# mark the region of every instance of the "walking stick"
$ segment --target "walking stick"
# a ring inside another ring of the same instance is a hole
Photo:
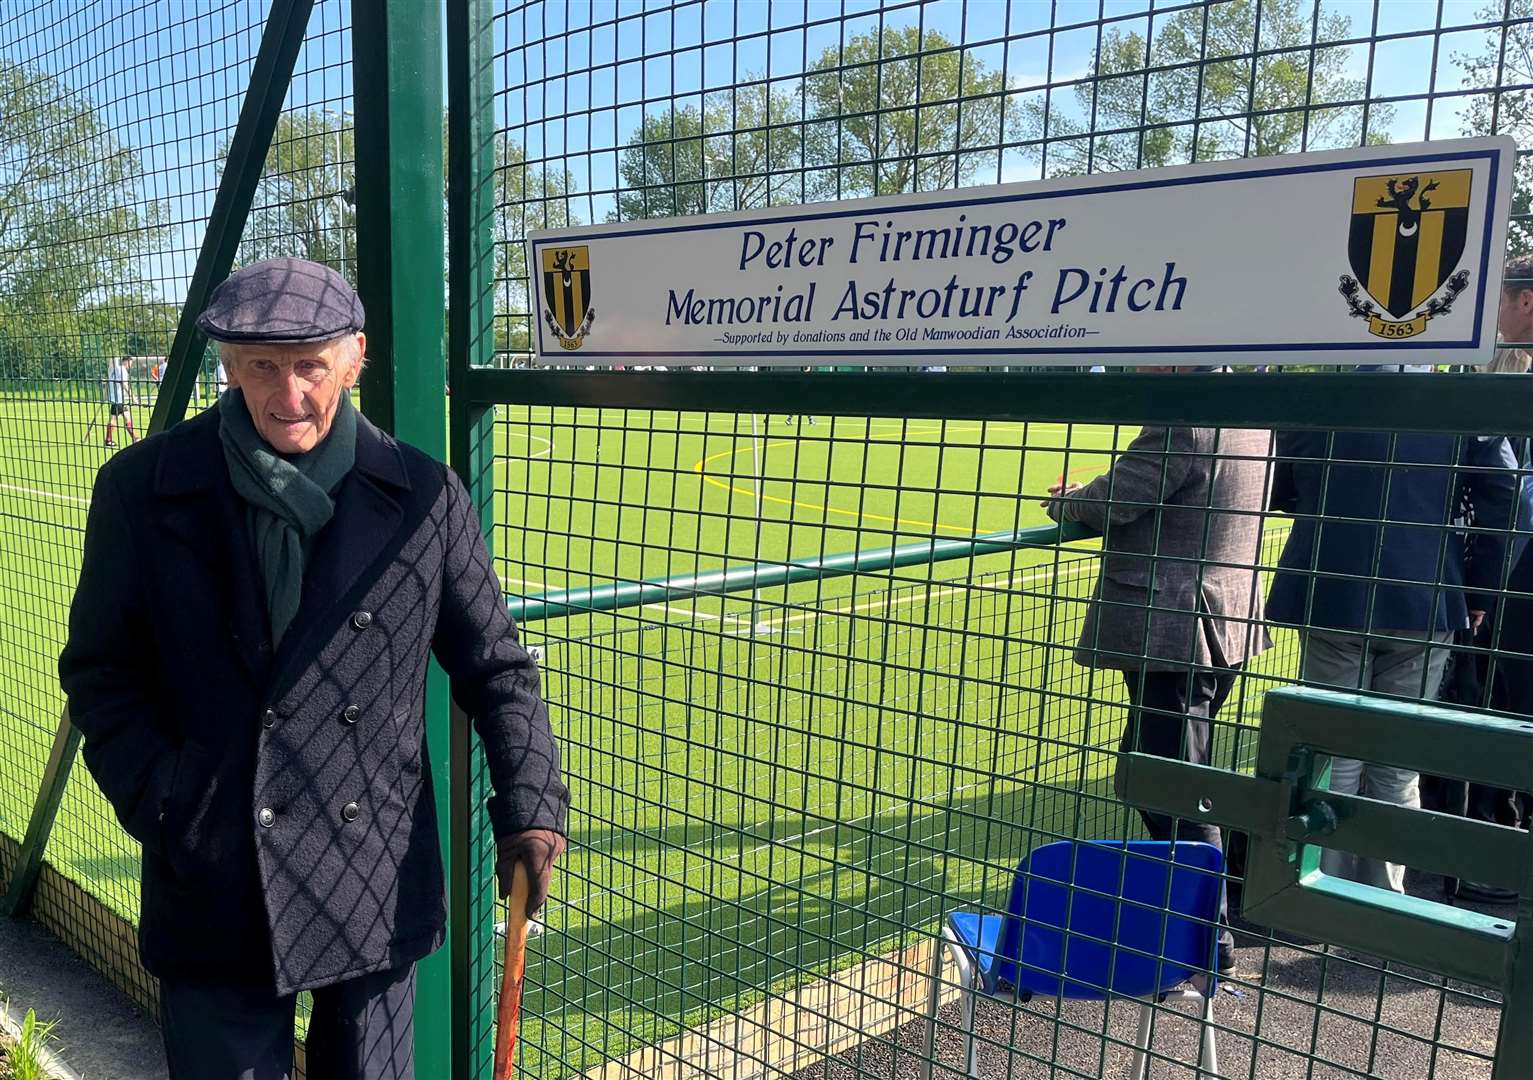
[[[506,928],[506,948],[497,1018],[497,1029],[493,1080],[511,1080],[514,1070],[514,1056],[525,962],[525,951],[529,924],[527,906],[530,884],[525,866],[519,861],[514,868]]]
[[[86,432],[82,439],[82,443],[88,443],[95,428],[101,412],[104,406],[93,409],[91,420]]]

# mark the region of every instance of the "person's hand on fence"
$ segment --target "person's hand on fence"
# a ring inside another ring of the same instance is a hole
[[[1062,477],[1060,482],[1052,485],[1046,490],[1051,498],[1040,501],[1040,505],[1055,521],[1060,520],[1059,504],[1062,500],[1080,489],[1083,485],[1073,482],[1065,483]]]
[[[519,862],[526,867],[529,885],[527,911],[529,917],[533,916],[541,906],[548,894],[553,863],[566,851],[567,843],[565,836],[551,830],[534,829],[497,838],[496,876],[501,897],[510,896],[515,867]]]
[[[1475,610],[1471,609],[1468,613],[1470,621],[1470,631],[1477,632],[1484,622],[1486,615],[1485,610]]]

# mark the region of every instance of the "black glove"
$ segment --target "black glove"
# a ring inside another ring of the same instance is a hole
[[[552,830],[534,829],[497,838],[497,852],[496,873],[500,894],[503,898],[510,896],[515,867],[519,863],[526,868],[529,885],[527,913],[531,918],[542,905],[548,894],[553,863],[566,850],[567,842],[564,836]]]

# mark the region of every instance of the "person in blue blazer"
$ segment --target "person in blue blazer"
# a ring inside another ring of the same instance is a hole
[[[1269,622],[1296,628],[1301,638],[1301,678],[1311,684],[1429,701],[1436,698],[1454,632],[1483,623],[1507,577],[1510,539],[1518,497],[1517,458],[1508,438],[1498,436],[1332,431],[1279,432],[1271,505],[1295,519],[1266,602]],[[1384,764],[1337,758],[1332,761],[1331,789],[1407,806],[1420,806],[1420,774]],[[1405,867],[1327,850],[1322,857],[1322,871],[1403,893]]]

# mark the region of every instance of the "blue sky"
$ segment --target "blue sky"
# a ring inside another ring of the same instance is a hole
[[[825,51],[856,35],[886,27],[920,26],[974,46],[969,56],[1005,73],[1007,88],[1023,91],[1088,75],[1098,36],[1095,20],[1132,16],[1114,25],[1144,34],[1168,4],[1142,0],[1059,0],[1052,7],[1053,26],[1078,27],[1048,34],[1052,6],[1046,0],[936,0],[928,3],[855,0],[712,0],[689,2],[552,0],[517,4],[494,21],[496,86],[515,88],[497,96],[498,116],[531,158],[569,156],[577,184],[599,190],[615,186],[617,155],[647,112],[663,111],[673,95],[687,101],[748,79],[793,76]],[[0,17],[0,55],[37,64],[92,98],[145,166],[145,195],[164,204],[174,225],[170,244],[144,264],[144,276],[167,299],[179,296],[195,257],[217,179],[218,151],[232,133],[265,16],[262,0],[55,0],[23,4]],[[349,0],[323,0],[317,5],[287,105],[350,111]],[[1379,43],[1372,51],[1372,96],[1427,94],[1432,85],[1433,34]],[[1322,13],[1348,16],[1356,37],[1430,30],[1439,20],[1437,0],[1320,0]],[[1436,88],[1441,92],[1463,85],[1454,55],[1484,49],[1484,30],[1464,30],[1437,38]],[[1425,101],[1397,103],[1389,136],[1398,141],[1425,137]],[[1460,135],[1463,98],[1435,104],[1432,137]],[[1481,0],[1446,0],[1440,17],[1443,26],[1472,24]],[[1370,48],[1360,44],[1346,50],[1346,72],[1356,79],[1369,78]],[[580,217],[600,219],[611,206],[611,196],[583,202]],[[1003,179],[1029,178],[1021,157],[1003,163]]]

